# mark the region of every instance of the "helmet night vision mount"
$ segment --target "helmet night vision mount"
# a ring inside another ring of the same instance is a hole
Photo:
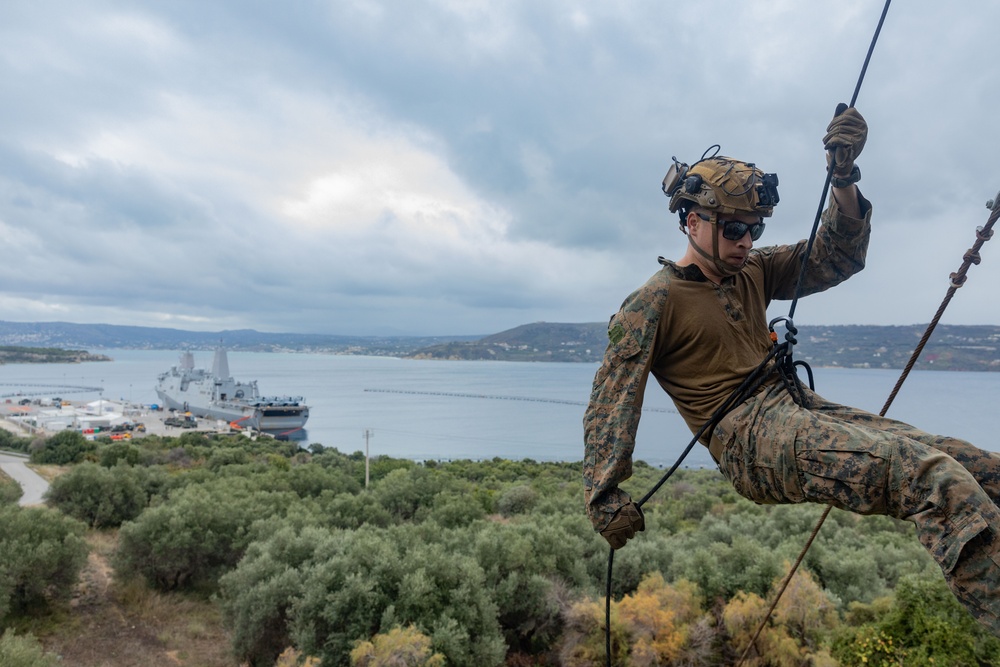
[[[707,149],[700,160],[690,166],[673,158],[673,163],[663,180],[662,187],[664,194],[670,198],[669,210],[674,213],[680,209],[681,223],[684,224],[686,211],[690,206],[683,206],[684,201],[691,202],[717,214],[751,213],[764,217],[770,217],[774,206],[779,202],[777,174],[764,173],[753,164],[718,155],[721,148],[717,143]]]

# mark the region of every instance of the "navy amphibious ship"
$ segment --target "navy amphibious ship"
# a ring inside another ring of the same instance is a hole
[[[240,382],[233,379],[230,374],[226,349],[218,348],[215,352],[211,371],[195,367],[193,352],[182,352],[179,365],[159,375],[156,392],[164,408],[189,412],[196,417],[223,420],[236,427],[276,434],[286,434],[302,428],[308,419],[309,409],[302,397],[284,396],[266,397],[260,395],[256,381]]]

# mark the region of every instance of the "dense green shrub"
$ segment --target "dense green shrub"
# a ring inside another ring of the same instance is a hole
[[[994,637],[969,614],[954,597],[939,574],[933,577],[906,576],[898,582],[890,607],[881,606],[879,613],[871,615],[871,620],[859,626],[845,628],[833,643],[833,653],[845,667],[885,664],[903,664],[924,667],[947,665],[951,667],[974,667],[1000,664],[1000,638]]]
[[[433,506],[428,517],[432,521],[446,528],[461,528],[485,517],[486,513],[481,504],[470,498],[469,494],[458,491],[445,491],[435,497]]]
[[[210,484],[191,485],[175,491],[162,503],[149,508],[133,521],[122,524],[115,564],[124,575],[141,576],[160,590],[171,590],[203,584],[214,585],[218,577],[236,565],[253,538],[252,526],[254,522],[284,516],[295,506],[297,497],[290,493],[256,491],[248,479],[219,479]]]
[[[63,430],[44,440],[31,444],[30,449],[31,462],[42,464],[67,465],[82,461],[86,455],[97,450],[97,443],[87,440],[80,432],[69,430]]]
[[[79,465],[53,485],[52,502],[67,487],[76,491],[67,505],[92,508],[82,517],[93,525],[114,525],[96,517],[116,513],[114,481],[147,508],[122,526],[115,562],[122,576],[142,576],[160,588],[215,588],[238,658],[252,665],[273,665],[276,655],[289,646],[344,666],[353,646],[377,646],[401,627],[430,639],[429,649],[455,664],[517,664],[557,664],[559,650],[571,635],[602,650],[600,602],[606,581],[608,548],[584,514],[579,465],[499,460],[418,463],[386,457],[372,459],[372,487],[363,490],[364,456],[318,447],[303,452],[286,443],[202,435],[105,444],[90,458],[112,466]],[[679,650],[691,664],[715,664],[750,632],[790,562],[798,555],[823,508],[817,505],[759,506],[740,498],[716,470],[680,470],[644,507],[647,529],[616,554],[612,594],[628,613],[615,623],[631,623],[624,637],[637,647],[665,640],[661,656]],[[815,590],[805,597],[788,592],[799,616],[823,607],[824,623],[776,617],[762,641],[783,656],[810,656],[816,665],[830,665],[827,631],[843,613],[849,626],[837,645],[863,651],[890,636],[909,666],[968,659],[957,647],[967,645],[981,664],[999,663],[991,636],[983,635],[946,590],[907,594],[907,587],[941,578],[908,523],[833,510],[803,563]],[[663,472],[638,462],[626,489],[639,498]],[[700,606],[681,619],[666,602],[696,583]],[[674,622],[677,633],[647,632],[646,618]],[[9,576],[0,568],[0,590],[10,590]],[[926,614],[910,597],[935,611]],[[951,603],[951,617],[937,608]],[[880,657],[873,648],[868,665]]]
[[[58,667],[62,664],[58,656],[45,652],[40,643],[30,634],[17,636],[12,629],[7,629],[0,638],[0,664],[4,667]]]
[[[384,508],[399,522],[424,520],[433,506],[435,497],[443,491],[457,486],[458,480],[442,472],[421,467],[407,469],[396,469],[389,473],[373,487],[373,499]]]
[[[334,447],[324,447],[315,444],[310,446],[310,450],[313,454],[312,461],[322,467],[340,470],[352,477],[362,486],[365,481],[365,458],[364,453],[359,451],[349,455],[341,453]],[[370,483],[376,483],[395,470],[407,470],[415,468],[418,464],[410,460],[381,456],[370,457],[368,475]]]
[[[0,505],[17,503],[23,495],[23,490],[19,483],[12,479],[0,470]]]
[[[333,623],[327,617],[338,609],[351,609],[340,622],[354,625],[331,639],[332,628],[315,630],[323,640],[341,646],[386,630],[385,617],[400,611],[398,590],[407,574],[415,569],[409,562],[431,547],[439,555],[450,554],[453,561],[467,563],[487,596],[478,603],[494,605],[492,628],[497,622],[509,648],[527,653],[545,652],[557,638],[562,626],[563,601],[569,590],[589,586],[588,574],[578,555],[582,549],[578,516],[567,531],[565,521],[523,521],[508,525],[480,521],[447,531],[435,521],[378,531],[369,526],[350,532],[319,530],[307,526],[300,533],[288,528],[276,530],[268,539],[252,544],[236,569],[220,579],[220,597],[238,656],[254,664],[267,664],[287,643],[286,626],[314,628],[315,623]],[[445,612],[422,610],[394,618],[400,623],[414,623],[434,639],[434,648],[455,659],[470,652],[461,642],[445,652],[442,641],[457,642],[450,632],[437,636],[427,615],[436,617]],[[446,584],[430,586],[423,592],[429,598],[467,595],[456,579],[435,572],[434,577],[446,580]],[[339,583],[315,583],[317,568],[324,569],[333,558],[342,572],[356,572]],[[363,586],[364,604],[350,598],[342,586]],[[370,548],[345,550],[351,539],[361,539]],[[445,570],[455,564],[426,556]],[[300,644],[309,654],[317,651]],[[389,541],[393,548],[380,551]],[[318,518],[328,519],[326,510]],[[346,493],[336,498],[347,501]]]
[[[27,452],[31,441],[29,438],[21,437],[4,428],[0,428],[0,450],[20,452]]]
[[[127,442],[119,441],[103,446],[98,449],[99,464],[107,468],[112,468],[120,462],[133,466],[139,464],[141,457],[140,451],[138,447]]]
[[[65,513],[86,523],[92,528],[116,527],[138,516],[147,505],[148,497],[140,482],[140,474],[125,464],[109,469],[95,463],[81,463],[65,474],[54,479],[46,494],[47,501]]]
[[[586,570],[578,555],[584,550],[580,541],[556,524],[538,520],[506,525],[490,523],[482,525],[474,536],[470,551],[484,572],[487,586],[498,609],[498,620],[509,648],[528,653],[539,653],[554,644],[562,631],[563,611],[561,599],[567,589],[579,589],[588,583]],[[469,539],[462,533],[456,532],[451,539]]]
[[[497,611],[482,570],[471,556],[447,551],[441,544],[427,543],[413,527],[402,526],[383,530],[360,529],[351,533],[333,534],[319,545],[312,561],[304,568],[303,595],[296,604],[291,627],[295,644],[308,654],[321,657],[326,665],[347,665],[350,650],[357,639],[366,639],[397,626],[413,625],[431,638],[433,650],[446,656],[448,664],[460,667],[485,667],[502,664],[506,650],[496,617]]]
[[[132,468],[132,473],[146,495],[147,501],[147,505],[153,502],[159,496],[166,495],[171,487],[171,477],[166,470],[160,467],[154,467],[148,468],[137,466]]]
[[[319,544],[331,534],[327,531],[307,528],[300,532],[288,527],[284,527],[271,534],[269,538],[251,544],[237,568],[221,577],[219,601],[226,624],[231,630],[233,650],[238,659],[246,662],[253,667],[273,665],[277,657],[290,643],[288,617],[294,601],[301,597],[303,590],[303,566],[311,560]]]
[[[293,465],[286,475],[288,487],[301,497],[317,497],[326,492],[357,494],[361,489],[361,484],[347,473],[341,470],[324,468],[317,465]]]
[[[369,464],[369,478],[372,483],[382,480],[388,475],[397,470],[410,470],[419,466],[413,461],[385,456],[370,457]],[[360,452],[356,452],[351,455],[353,460],[357,463],[356,469],[359,475],[363,475],[364,467],[364,459]]]
[[[413,526],[342,531],[306,527],[299,532],[285,527],[251,546],[237,568],[220,580],[220,602],[231,631],[237,655],[255,665],[269,664],[290,639],[306,653],[324,658],[324,664],[346,665],[350,650],[358,640],[367,640],[394,627],[412,625],[431,638],[433,649],[445,655],[450,665],[501,665],[505,650],[497,619],[490,580],[473,557],[452,551],[436,541],[433,525],[426,530]]]
[[[522,484],[510,487],[503,492],[497,501],[496,506],[497,511],[504,517],[510,517],[514,515],[526,513],[533,509],[538,502],[539,498],[538,492],[529,485]]]
[[[217,471],[223,467],[238,464],[245,464],[251,461],[250,455],[245,449],[234,447],[226,447],[215,449],[210,455],[207,465],[210,470]]]
[[[394,519],[385,508],[376,502],[370,492],[362,492],[357,494],[347,493],[334,493],[330,491],[324,491],[318,499],[321,510],[321,514],[327,526],[332,528],[355,529],[365,525],[384,527],[394,523]]]
[[[19,612],[68,597],[87,558],[87,548],[82,538],[84,526],[76,520],[64,516],[58,511],[43,507],[21,508],[17,506],[0,506],[0,619],[12,612]]]

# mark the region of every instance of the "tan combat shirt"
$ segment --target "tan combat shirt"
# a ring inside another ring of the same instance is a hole
[[[587,511],[596,529],[601,530],[630,498],[617,486],[632,475],[632,456],[647,378],[651,372],[670,397],[694,434],[699,430],[771,349],[766,310],[772,299],[793,299],[807,242],[753,249],[743,270],[716,286],[694,265],[682,267],[661,258],[662,269],[628,298],[609,323],[609,345],[595,379],[584,421],[585,440],[584,479]],[[839,283],[863,269],[870,231],[871,204],[858,194],[863,217],[858,219],[843,215],[833,202],[824,213],[803,278],[801,296],[822,291]],[[710,433],[701,439],[707,446]]]

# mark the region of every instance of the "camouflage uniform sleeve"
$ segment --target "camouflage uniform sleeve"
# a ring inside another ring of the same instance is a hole
[[[609,523],[618,509],[630,501],[629,495],[617,487],[632,475],[632,456],[642,405],[644,388],[652,365],[655,337],[669,282],[668,274],[662,269],[645,285],[628,297],[609,323],[609,342],[602,364],[595,377],[589,403],[584,418],[585,453],[583,466],[586,510],[596,530],[601,530]]]
[[[801,288],[801,296],[820,292],[844,281],[864,268],[870,233],[871,203],[859,193],[862,216],[858,218],[850,217],[842,213],[833,200],[823,213],[821,226],[817,231],[815,242],[808,260]],[[801,268],[801,254],[805,252],[806,242],[785,248],[794,248],[794,253],[787,253],[784,260],[777,260],[779,252],[774,252],[774,257],[781,266],[774,274],[778,281],[773,295],[779,299],[793,299],[799,272]]]

